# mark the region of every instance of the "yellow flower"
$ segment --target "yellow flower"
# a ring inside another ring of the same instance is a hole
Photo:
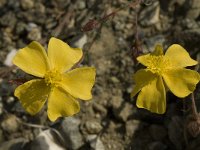
[[[198,62],[190,58],[189,54],[184,48],[177,44],[174,44],[169,47],[164,56],[162,47],[159,45],[156,46],[153,53],[140,56],[137,59],[140,63],[147,67],[146,69],[142,69],[137,71],[133,77],[136,85],[131,94],[132,97],[136,95],[139,91],[140,92],[137,98],[136,106],[140,108],[144,108],[152,112],[156,113],[161,114],[165,113],[166,109],[166,88],[168,88],[172,93],[178,97],[182,98],[187,96],[195,90],[196,85],[200,79],[198,72],[184,68],[184,67],[196,65]]]
[[[58,117],[65,116],[70,116],[80,111],[80,107],[78,101],[75,99],[79,98],[84,100],[88,100],[92,98],[91,90],[94,84],[95,80],[95,68],[91,67],[86,67],[78,68],[71,70],[72,67],[81,59],[83,54],[81,49],[77,48],[72,48],[61,40],[55,38],[51,38],[48,45],[48,52],[46,53],[45,49],[36,41],[31,42],[28,46],[20,50],[13,59],[13,63],[27,73],[35,76],[40,78],[31,80],[16,88],[14,95],[19,99],[22,105],[28,113],[29,112],[32,116],[39,112],[44,104],[48,97],[47,112],[48,116],[51,121],[55,121]]]

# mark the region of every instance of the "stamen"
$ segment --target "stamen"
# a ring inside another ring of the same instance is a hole
[[[56,70],[55,69],[51,70],[47,71],[47,72],[44,77],[44,79],[47,85],[54,86],[58,87],[57,86],[58,82],[62,81],[62,75]]]
[[[159,56],[153,56],[151,55],[149,60],[147,69],[148,69],[152,72],[160,75],[171,68],[171,65],[169,60],[165,57],[163,55]]]

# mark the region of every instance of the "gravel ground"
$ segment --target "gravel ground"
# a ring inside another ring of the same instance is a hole
[[[131,99],[130,94],[133,87],[132,75],[136,70],[137,65],[133,60],[132,53],[132,47],[135,40],[136,28],[135,22],[137,13],[138,23],[138,34],[142,47],[144,53],[153,50],[156,43],[163,44],[165,49],[172,44],[177,43],[183,46],[191,55],[191,57],[200,61],[200,47],[199,43],[200,35],[200,0],[154,0],[146,1],[134,8],[129,7],[116,11],[131,2],[130,0],[62,0],[0,0],[0,150],[36,150],[101,150],[196,150],[200,149],[200,144],[199,127],[195,130],[197,134],[194,138],[188,131],[186,125],[190,117],[190,111],[191,100],[189,96],[183,100],[176,97],[170,93],[167,94],[167,112],[163,115],[154,114],[142,109],[138,109],[135,105],[135,98]],[[18,49],[22,48],[35,39],[37,41],[46,46],[51,36],[59,38],[68,43],[73,47],[78,47],[82,48],[86,56],[82,64],[96,67],[97,71],[96,83],[93,89],[93,100],[85,102],[80,101],[81,105],[81,111],[73,117],[62,118],[53,123],[48,120],[45,107],[40,113],[35,116],[31,116],[25,112],[21,105],[13,93],[17,85],[13,80],[16,79],[24,79],[28,80],[32,78],[21,71],[12,65],[11,59]],[[117,11],[113,17],[110,17],[96,28],[88,32],[84,31],[82,27],[92,19],[101,20],[108,14]],[[195,97],[198,109],[200,109],[200,88],[198,85],[195,93]],[[199,71],[199,65],[195,68]]]

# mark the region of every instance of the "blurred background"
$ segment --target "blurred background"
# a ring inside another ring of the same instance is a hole
[[[190,110],[191,98],[179,99],[170,93],[167,96],[167,112],[163,115],[159,115],[151,113],[145,110],[136,108],[135,103],[136,98],[131,99],[130,94],[134,85],[132,78],[133,74],[136,70],[136,64],[132,55],[134,48],[134,44],[137,36],[141,46],[142,53],[153,51],[156,43],[162,44],[165,49],[170,45],[176,43],[181,45],[190,53],[192,58],[200,60],[200,0],[144,0],[141,4],[129,6],[127,6],[135,1],[127,0],[0,0],[0,150],[115,150],[196,150],[200,149],[199,123],[195,129],[196,136],[190,134],[187,125],[190,116],[191,108]],[[13,94],[15,88],[23,81],[31,78],[11,64],[12,58],[19,49],[24,47],[32,41],[36,40],[46,47],[51,36],[56,37],[70,44],[70,46],[82,48],[85,54],[85,57],[82,65],[94,66],[97,70],[96,82],[93,91],[93,100],[85,102],[80,101],[81,107],[81,111],[73,117],[61,118],[52,123],[48,120],[45,107],[40,113],[35,116],[30,116],[22,107],[18,100]],[[195,92],[196,103],[200,108],[200,88],[198,86]],[[136,30],[138,34],[136,37]]]

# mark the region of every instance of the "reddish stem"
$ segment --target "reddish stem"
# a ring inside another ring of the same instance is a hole
[[[191,96],[192,102],[192,107],[191,105],[192,109],[192,113],[196,120],[197,118],[198,120],[198,112],[196,106],[195,99],[194,98],[194,94],[192,92]]]

